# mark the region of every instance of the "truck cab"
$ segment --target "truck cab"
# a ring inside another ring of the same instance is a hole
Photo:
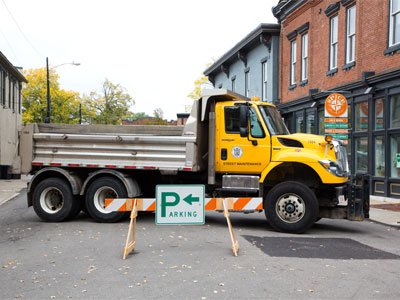
[[[214,143],[208,146],[215,149],[214,161],[215,169],[215,178],[209,178],[209,183],[223,188],[214,189],[214,194],[223,196],[234,193],[238,196],[258,195],[263,198],[264,211],[271,226],[278,230],[288,232],[303,232],[313,225],[315,221],[323,217],[362,220],[368,216],[369,207],[368,180],[365,176],[358,179],[358,184],[351,184],[346,149],[340,141],[333,140],[330,136],[321,136],[310,134],[290,134],[274,105],[258,101],[253,101],[235,93],[225,90],[224,96],[214,100],[215,111],[210,112],[210,126],[216,129],[210,129],[210,136],[215,131]]]

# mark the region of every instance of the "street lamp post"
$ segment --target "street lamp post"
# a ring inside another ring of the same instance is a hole
[[[51,123],[51,104],[50,89],[50,85],[49,70],[48,57],[46,57],[46,62],[47,80],[47,110],[46,117],[44,121],[46,123]],[[76,66],[78,66],[81,64],[76,62],[72,62],[70,63],[64,63],[53,67],[53,69],[54,69],[60,66],[68,64]]]

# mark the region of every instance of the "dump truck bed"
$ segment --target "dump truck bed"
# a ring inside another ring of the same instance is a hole
[[[23,168],[25,172],[33,166],[85,167],[92,168],[150,169],[156,169],[168,171],[194,171],[193,158],[195,151],[196,136],[183,136],[183,126],[159,126],[151,125],[135,126],[89,125],[43,124],[29,124],[24,128],[22,138],[22,151],[32,151],[31,155],[22,155],[32,159],[23,161]]]

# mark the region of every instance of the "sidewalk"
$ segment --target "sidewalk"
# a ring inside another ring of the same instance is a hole
[[[386,198],[384,197],[370,196],[371,209],[370,210],[370,220],[387,225],[394,226],[400,228],[400,199]],[[0,180],[0,207],[7,202],[18,196],[22,189],[26,188],[31,176],[22,175],[20,180]]]
[[[0,180],[0,207],[7,202],[11,200],[19,195],[22,189],[27,187],[27,184],[32,176],[21,175],[21,179],[17,180]]]

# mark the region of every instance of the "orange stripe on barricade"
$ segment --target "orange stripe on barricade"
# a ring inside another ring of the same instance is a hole
[[[205,210],[215,210],[216,208],[216,198],[211,198],[209,202],[205,205]]]
[[[148,211],[155,211],[156,209],[156,202],[155,201],[145,210]]]
[[[263,210],[263,202],[262,202],[257,206],[256,210]]]
[[[234,210],[242,210],[249,202],[252,198],[237,198],[237,199],[234,203]]]

